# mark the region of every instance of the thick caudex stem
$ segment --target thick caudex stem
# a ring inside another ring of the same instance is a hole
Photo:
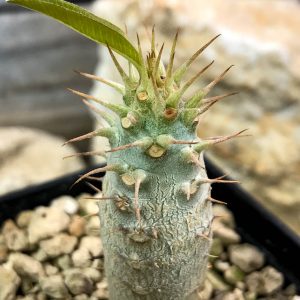
[[[184,84],[180,85],[181,79],[197,56],[219,36],[212,39],[195,53],[190,59],[174,72],[173,68],[178,31],[175,36],[167,68],[163,66],[161,60],[163,44],[157,54],[155,47],[155,34],[153,29],[152,34],[151,49],[145,61],[138,38],[138,46],[141,63],[138,69],[139,79],[134,76],[132,66],[128,75],[118,62],[110,47],[109,52],[124,82],[124,86],[89,74],[80,72],[85,77],[103,82],[120,92],[124,98],[124,105],[117,105],[105,102],[96,97],[72,90],[72,92],[85,99],[85,103],[91,107],[89,100],[99,103],[114,112],[114,117],[109,117],[94,107],[92,109],[106,119],[109,126],[70,140],[67,143],[80,141],[91,137],[104,136],[109,139],[111,148],[107,152],[82,153],[77,155],[105,155],[107,159],[107,166],[89,172],[78,179],[76,183],[85,179],[94,180],[94,175],[106,171],[103,183],[103,195],[98,200],[101,225],[101,234],[105,255],[105,269],[109,284],[110,300],[191,300],[202,283],[206,272],[211,242],[212,204],[225,202],[211,198],[210,192],[212,183],[236,183],[232,180],[226,180],[222,177],[211,179],[207,178],[203,156],[203,150],[210,146],[241,135],[243,131],[223,137],[214,137],[201,140],[195,133],[194,119],[216,102],[232,94],[204,98],[224,76],[229,68],[190,99],[183,101],[182,96],[201,74],[211,66],[213,61],[205,67]],[[96,189],[92,184],[88,183],[92,188]]]

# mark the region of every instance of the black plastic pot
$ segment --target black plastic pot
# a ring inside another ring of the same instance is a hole
[[[273,265],[285,275],[286,283],[294,283],[300,293],[300,238],[291,231],[280,221],[273,215],[263,207],[252,197],[236,184],[216,184],[213,188],[213,197],[219,199],[228,203],[228,207],[233,213],[235,217],[238,231],[245,242],[249,242],[259,247],[265,254],[269,264]],[[71,189],[69,188],[79,176],[89,170],[83,170],[82,172],[69,175],[57,179],[37,186],[35,186],[0,197],[0,225],[4,220],[15,217],[20,211],[33,208],[40,205],[48,205],[53,198],[66,194],[74,196],[84,192],[88,192],[93,193],[93,190],[84,183],[80,183]],[[223,174],[220,170],[209,161],[206,162],[209,178],[217,177]]]

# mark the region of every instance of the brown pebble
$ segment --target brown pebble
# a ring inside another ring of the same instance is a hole
[[[86,221],[85,219],[77,215],[73,217],[70,224],[69,225],[68,230],[70,234],[74,236],[79,237],[83,235],[85,231]]]

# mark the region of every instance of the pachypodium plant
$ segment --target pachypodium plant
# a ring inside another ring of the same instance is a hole
[[[211,90],[226,74],[230,67],[190,98],[184,100],[184,92],[214,63],[211,62],[190,79],[182,84],[182,80],[189,67],[194,61],[217,37],[210,40],[182,65],[174,70],[173,65],[178,34],[176,33],[170,53],[168,64],[164,66],[161,59],[164,45],[157,52],[155,38],[155,33],[153,28],[151,47],[148,55],[144,58],[139,40],[137,49],[130,43],[122,30],[111,24],[72,4],[59,0],[9,0],[12,2],[44,13],[55,18],[88,37],[107,46],[113,61],[123,80],[123,85],[88,74],[80,73],[86,77],[104,82],[122,94],[124,103],[120,105],[105,102],[96,97],[74,90],[70,90],[80,96],[89,107],[98,113],[107,122],[108,126],[68,141],[68,143],[99,136],[108,138],[111,148],[106,153],[95,151],[81,154],[106,155],[107,165],[89,172],[78,179],[76,183],[90,178],[94,175],[106,171],[103,183],[103,197],[99,199],[99,212],[101,224],[101,236],[103,243],[105,258],[105,271],[108,279],[110,300],[171,300],[196,299],[196,291],[201,285],[206,273],[211,244],[213,215],[212,203],[224,203],[210,196],[212,183],[228,183],[237,182],[222,177],[213,179],[207,179],[203,157],[203,151],[213,145],[241,135],[243,130],[227,136],[201,139],[196,134],[197,125],[204,132],[199,123],[199,117],[218,101],[235,93],[212,97],[207,97]],[[113,50],[122,55],[130,62],[128,72],[123,69],[114,55]],[[94,106],[93,101],[110,110],[110,114]]]

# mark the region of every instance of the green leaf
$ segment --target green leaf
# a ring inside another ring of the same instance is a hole
[[[55,19],[90,39],[99,43],[107,45],[116,52],[125,57],[129,61],[133,63],[138,69],[140,65],[140,59],[137,50],[129,41],[121,29],[113,24],[103,19],[96,16],[84,9],[71,3],[61,0],[7,0],[7,2],[19,5],[32,10],[40,12]]]

